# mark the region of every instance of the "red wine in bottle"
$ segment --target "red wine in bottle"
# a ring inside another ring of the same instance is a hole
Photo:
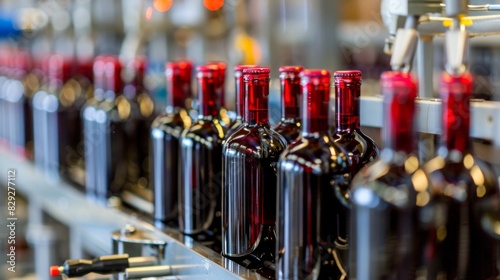
[[[148,181],[150,177],[149,172],[150,135],[149,131],[153,120],[154,104],[147,91],[144,85],[144,78],[147,66],[147,59],[142,56],[137,56],[128,61],[125,65],[123,74],[124,82],[123,95],[129,100],[131,105],[132,121],[128,122],[125,127],[125,131],[127,135],[127,153],[128,161],[127,170],[129,183],[128,188],[137,195],[148,198],[144,190],[148,189],[149,185]]]
[[[81,113],[80,115],[81,108],[85,102],[85,95],[77,81],[72,78],[74,74],[73,67],[74,62],[72,59],[58,55],[51,55],[47,61],[47,70],[48,82],[44,88],[35,94],[33,98],[34,133],[36,157],[35,161],[39,167],[47,173],[51,178],[70,178],[70,172],[77,163],[71,156],[75,154],[82,139]]]
[[[470,110],[469,101],[472,95],[473,83],[473,76],[469,73],[456,76],[445,73],[441,76],[440,87],[440,95],[442,102],[443,131],[437,157],[425,164],[424,169],[429,175],[431,181],[435,188],[434,193],[435,208],[433,218],[428,245],[432,250],[433,254],[426,259],[427,277],[433,279],[441,277],[449,279],[494,279],[498,276],[497,263],[498,233],[495,229],[500,208],[500,197],[497,178],[492,170],[483,162],[471,154],[471,142],[469,137],[470,123]]]
[[[381,77],[381,82],[384,107],[384,123],[382,129],[382,137],[384,146],[379,159],[357,173],[351,184],[351,208],[350,258],[349,277],[357,279],[417,279],[422,268],[421,261],[429,252],[425,246],[425,238],[429,224],[429,219],[432,215],[431,186],[425,173],[419,166],[418,158],[415,154],[414,114],[417,89],[415,81],[408,73],[384,72]]]
[[[245,69],[258,67],[255,65],[237,65],[234,67],[235,89],[235,99],[236,117],[234,121],[230,124],[226,134],[226,139],[227,139],[242,126],[243,120],[244,111],[245,103],[244,96],[243,73],[241,72]]]
[[[181,232],[195,236],[197,240],[220,236],[221,230],[221,205],[222,149],[222,140],[224,139],[225,129],[219,118],[220,104],[217,92],[220,85],[220,69],[215,65],[206,65],[197,67],[197,72],[199,107],[198,119],[183,131],[181,138],[180,163],[182,167],[179,188],[179,227]]]
[[[376,159],[379,153],[378,148],[372,139],[362,132],[360,128],[360,103],[361,71],[355,70],[350,70],[346,71],[337,71],[334,73],[335,81],[335,91],[336,95],[335,100],[335,114],[336,128],[333,137],[337,143],[346,149],[351,163],[353,176],[363,167]]]
[[[300,133],[299,101],[301,89],[300,86],[300,79],[299,74],[304,68],[300,66],[283,66],[279,68],[280,74],[281,92],[282,114],[281,120],[274,129],[277,132],[285,138],[289,144],[296,140]]]
[[[93,68],[93,76],[94,88],[93,97],[86,102],[82,109],[84,146],[85,168],[85,187],[87,196],[92,199],[97,198],[97,174],[102,171],[96,169],[100,163],[96,160],[98,160],[96,143],[103,141],[101,138],[102,136],[97,132],[96,114],[99,104],[104,101],[105,85],[104,69],[105,67],[105,56],[98,56],[94,59]]]
[[[222,227],[222,253],[226,256],[247,267],[254,268],[262,266],[264,261],[274,261],[275,256],[276,188],[276,166],[280,155],[286,147],[286,139],[270,128],[268,112],[269,80],[270,68],[248,68],[243,71],[245,110],[242,127],[227,139],[223,146],[223,150]]]
[[[313,279],[318,277],[324,279],[341,279],[346,276],[346,271],[341,271],[345,264],[336,264],[337,260],[327,251],[336,248],[328,244],[337,239],[338,231],[338,226],[345,226],[335,221],[338,216],[346,213],[337,211],[343,207],[335,193],[338,184],[342,184],[349,173],[349,166],[347,158],[343,151],[330,135],[328,121],[329,111],[330,73],[325,70],[303,70],[302,75],[302,132],[298,139],[288,146],[278,163],[277,236],[277,260],[276,279]]]
[[[154,220],[164,223],[176,222],[178,218],[178,207],[177,203],[178,199],[179,178],[180,176],[178,163],[179,155],[180,139],[183,130],[191,125],[192,121],[186,108],[186,100],[192,96],[191,88],[192,68],[192,63],[189,61],[180,61],[176,62],[169,62],[166,66],[167,91],[165,112],[158,116],[154,121],[151,128],[152,150],[152,171],[151,178],[154,195]]]
[[[226,71],[227,66],[225,62],[219,61],[214,62],[210,62],[206,65],[216,65],[219,70],[219,81],[217,87],[217,99],[220,106],[219,113],[219,117],[221,124],[227,128],[235,121],[231,118],[225,104],[226,93],[225,89]]]

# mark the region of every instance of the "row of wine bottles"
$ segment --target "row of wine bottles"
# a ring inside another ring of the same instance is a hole
[[[234,68],[236,113],[232,120],[223,105],[226,65],[220,61],[196,67],[198,107],[191,108],[193,64],[187,59],[166,64],[167,105],[163,113],[155,117],[154,103],[147,93],[143,84],[146,61],[140,57],[123,63],[113,55],[98,56],[93,63],[93,76],[89,75],[89,66],[57,55],[50,56],[37,71],[28,71],[25,53],[15,52],[6,64],[0,54],[0,113],[5,117],[0,123],[1,144],[20,148],[29,142],[18,140],[33,131],[35,165],[49,174],[84,181],[88,195],[101,201],[111,196],[152,186],[153,191],[154,217],[156,223],[169,225],[220,252],[226,257],[269,278],[286,279],[437,279],[492,279],[498,275],[499,234],[497,229],[500,198],[497,178],[486,164],[472,156],[469,135],[469,101],[472,91],[472,76],[467,73],[456,76],[443,73],[440,83],[443,118],[442,142],[435,158],[422,164],[415,155],[415,116],[416,81],[409,73],[385,72],[381,77],[384,111],[383,140],[384,148],[380,153],[374,142],[360,130],[360,105],[361,71],[335,71],[335,131],[329,129],[331,74],[326,70],[303,69],[299,66],[280,67],[282,120],[275,128],[270,128],[268,104],[270,69],[254,65],[239,65]]]

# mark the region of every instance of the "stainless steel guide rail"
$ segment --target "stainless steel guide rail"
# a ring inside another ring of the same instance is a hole
[[[473,138],[491,141],[494,146],[500,147],[500,102],[496,102],[473,99],[471,102],[471,112],[470,135]],[[417,102],[417,112],[416,117],[417,131],[432,134],[440,134],[442,122],[441,109],[441,103],[439,99],[419,99]],[[361,125],[371,127],[381,128],[383,119],[383,101],[381,97],[373,96],[363,96],[361,99]]]
[[[7,182],[7,170],[16,169],[16,192],[28,200],[30,214],[44,212],[69,228],[70,258],[81,258],[84,251],[96,256],[103,255],[108,255],[112,253],[112,244],[111,233],[129,224],[167,243],[164,264],[173,265],[189,265],[193,273],[189,270],[183,271],[183,275],[196,274],[196,279],[259,279],[259,275],[225,259],[220,255],[204,246],[185,237],[174,229],[158,230],[135,215],[99,205],[88,200],[85,195],[74,188],[63,182],[48,182],[45,176],[35,168],[33,164],[0,150],[0,182]],[[37,279],[54,279],[49,277],[49,266],[54,264],[46,264],[43,259],[35,260]],[[30,215],[29,227],[41,226],[42,222],[39,215]],[[38,234],[43,235],[40,227],[34,230]],[[44,249],[36,246],[35,251]],[[42,255],[35,252],[35,257]]]

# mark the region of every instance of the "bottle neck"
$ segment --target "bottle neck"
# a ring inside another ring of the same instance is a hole
[[[361,82],[357,81],[347,82],[336,82],[335,87],[336,94],[335,99],[335,112],[336,132],[351,132],[360,128],[360,94]]]
[[[237,116],[241,118],[243,117],[245,110],[245,105],[244,90],[245,90],[243,82],[243,75],[241,71],[235,71],[235,86],[236,112]]]
[[[199,103],[199,118],[208,117],[217,117],[219,109],[218,100],[218,92],[220,87],[218,79],[204,77],[198,79],[198,88],[199,92],[198,93],[200,105]]]
[[[302,115],[302,135],[306,136],[318,134],[329,130],[328,119],[329,121],[329,94],[330,92],[329,83],[316,83],[318,84],[309,83],[304,85],[302,101],[303,106]]]
[[[269,77],[263,78],[246,81],[244,82],[245,92],[245,113],[243,117],[244,121],[251,124],[265,124],[269,122],[268,110],[269,84]]]
[[[294,78],[281,78],[281,87],[282,109],[282,120],[295,120],[299,118],[299,99],[301,87],[300,82],[300,77]]]
[[[185,103],[186,99],[190,97],[190,84],[182,81],[181,77],[174,77],[167,81],[166,91],[167,93],[166,100],[166,104],[167,108],[172,107],[170,108],[181,107],[185,107]]]
[[[441,147],[445,147],[449,151],[455,150],[464,154],[471,151],[471,143],[469,134],[470,130],[470,98],[472,90],[472,76],[467,73],[463,75],[455,77],[445,74],[441,81],[440,94],[442,102],[442,118],[443,122],[442,139]]]
[[[415,99],[417,95],[417,90],[416,83],[410,74],[389,71],[383,73],[381,78],[382,92],[384,100],[384,115],[383,138],[384,148],[389,149],[397,153],[400,152],[407,154],[414,152],[414,144],[415,138],[414,127]]]

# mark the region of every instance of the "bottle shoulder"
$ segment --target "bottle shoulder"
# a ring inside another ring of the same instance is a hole
[[[351,186],[352,199],[355,204],[368,205],[368,200],[372,201],[383,201],[390,205],[400,208],[423,207],[427,205],[431,202],[434,187],[429,179],[428,175],[418,164],[417,156],[411,155],[403,159],[393,160],[379,159],[360,170],[353,178]]]
[[[168,127],[173,128],[177,128],[179,127],[183,129],[191,125],[191,119],[187,113],[183,108],[181,111],[170,113],[165,112],[159,115],[153,120],[152,124],[152,128],[155,128],[160,129]]]
[[[303,167],[307,171],[317,173],[327,173],[331,171],[338,173],[348,173],[348,161],[346,156],[343,152],[333,141],[329,135],[325,135],[322,137],[306,138],[301,136],[296,141],[289,145],[280,157],[280,161],[284,169],[299,166]]]
[[[435,187],[436,195],[440,195],[449,196],[454,199],[463,200],[467,197],[474,199],[480,199],[495,196],[493,197],[500,198],[500,191],[497,177],[491,167],[483,161],[469,153],[460,158],[456,158],[452,155],[444,157],[437,156],[426,163],[423,168],[427,172],[432,183]]]
[[[251,126],[247,125],[242,125],[240,129],[233,133],[225,142],[223,150],[225,154],[232,153],[229,151],[235,151],[247,154],[252,154],[258,157],[266,157],[271,156],[278,157],[286,148],[287,144],[285,139],[275,131],[264,125],[255,125]]]
[[[372,138],[363,133],[360,129],[356,129],[352,131],[337,131],[332,134],[334,141],[344,148],[353,155],[359,156],[361,159],[361,163],[366,164],[376,159],[380,153],[379,149]]]
[[[297,121],[286,120],[284,121],[280,121],[273,129],[281,135],[286,139],[288,143],[292,143],[294,141],[299,137],[301,132],[300,123]]]
[[[182,138],[190,138],[198,142],[208,141],[213,142],[221,143],[224,138],[225,132],[225,128],[217,119],[211,120],[198,119],[192,123],[189,127],[185,128],[182,134]]]

